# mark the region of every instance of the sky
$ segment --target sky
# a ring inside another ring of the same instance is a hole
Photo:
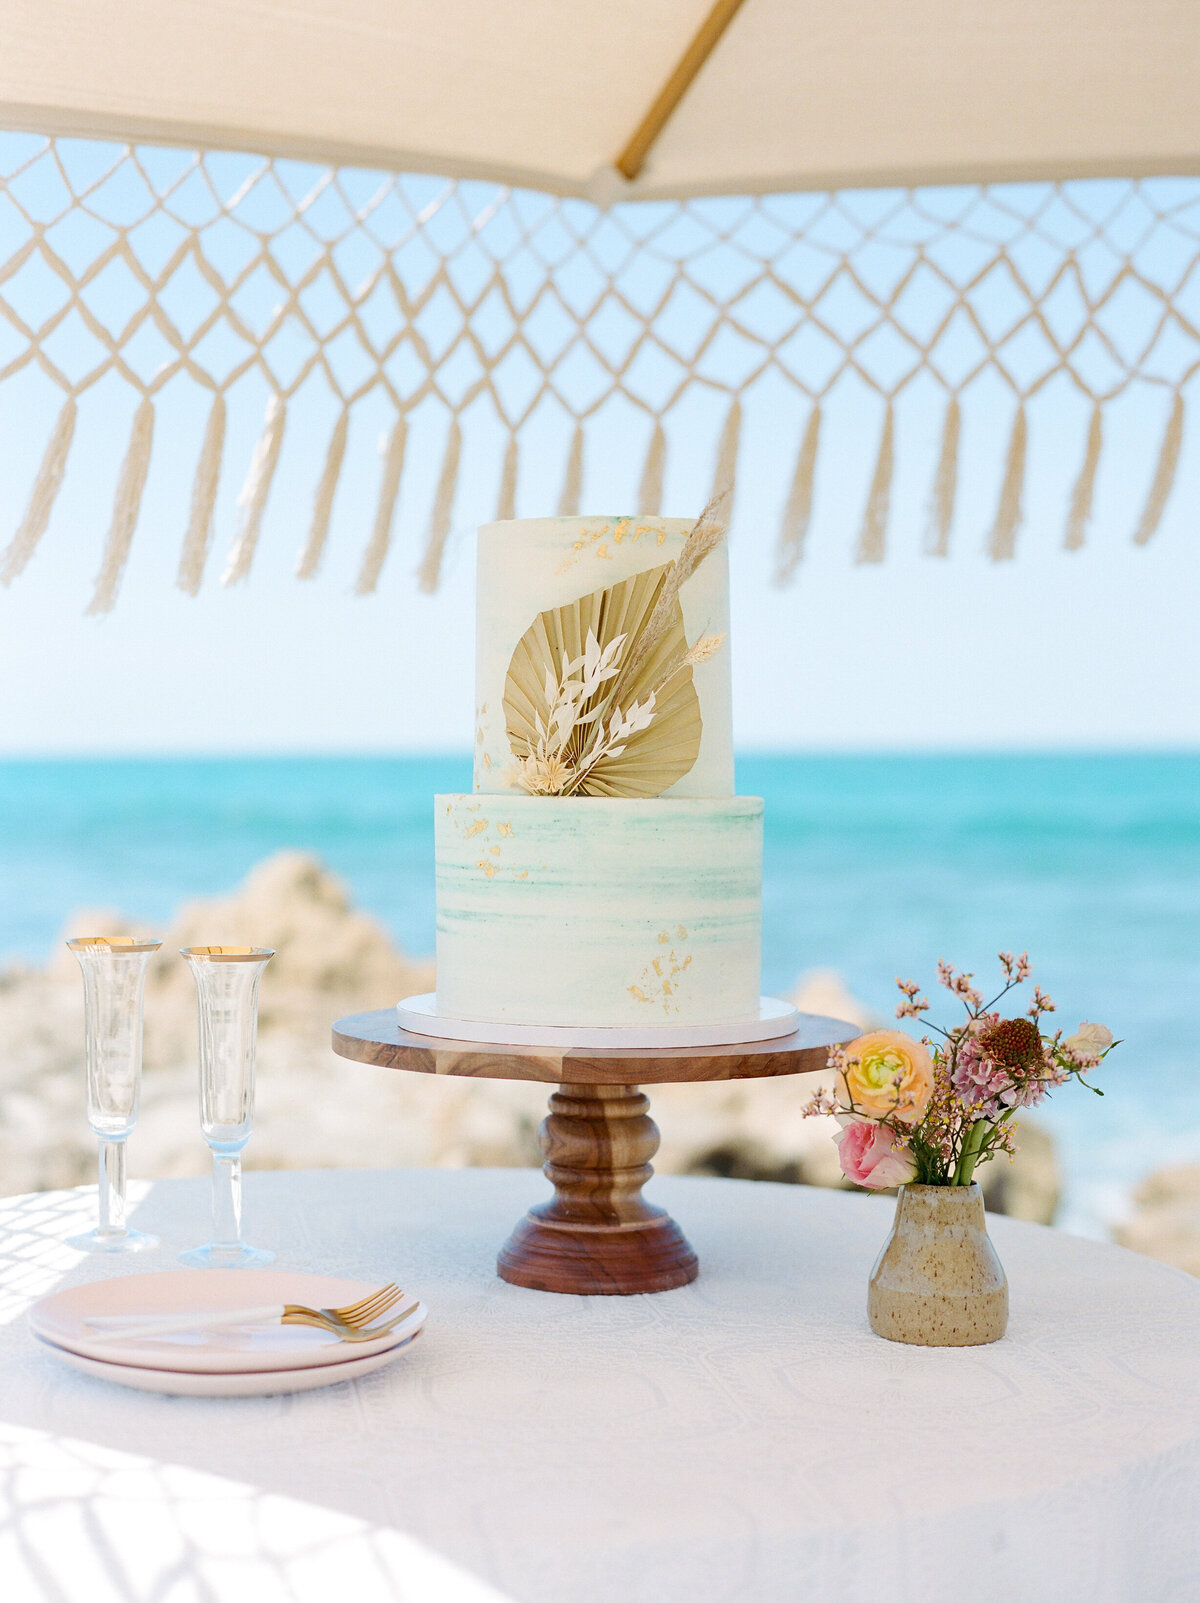
[[[841,384],[826,407],[811,537],[793,584],[772,583],[772,549],[806,408],[794,389],[768,379],[748,394],[731,537],[735,737],[742,750],[1126,749],[1200,746],[1200,429],[1188,429],[1171,504],[1152,543],[1131,545],[1167,416],[1161,389],[1128,394],[1108,407],[1093,521],[1083,550],[1061,549],[1067,505],[1084,449],[1088,407],[1065,382],[1052,381],[1031,403],[1026,513],[1015,560],[995,565],[984,556],[1012,415],[1012,396],[986,377],[967,392],[957,517],[948,559],[922,555],[927,500],[942,418],[942,396],[916,384],[898,403],[896,461],[886,561],[856,566],[853,555],[883,418],[880,397],[853,382]],[[200,597],[186,597],[173,584],[208,398],[180,378],[158,395],[154,454],[136,536],[116,611],[102,619],[83,616],[99,562],[134,403],[129,388],[110,376],[84,395],[68,473],[47,533],[26,572],[0,596],[0,755],[226,752],[426,752],[469,748],[473,717],[473,527],[494,515],[502,440],[484,418],[468,429],[444,582],[436,596],[421,595],[415,581],[441,447],[431,434],[411,447],[388,564],[376,595],[355,598],[352,587],[374,514],[385,413],[368,400],[355,411],[324,567],[313,581],[293,577],[333,414],[328,396],[292,408],[257,558],[247,581],[226,590],[217,582],[239,518],[235,499],[261,426],[266,389],[252,374],[232,395],[214,553]],[[0,385],[0,547],[19,523],[61,396],[30,369]],[[588,452],[581,511],[592,514],[630,510],[644,449],[645,417],[613,409]],[[707,498],[719,410],[699,399],[670,418],[663,513],[692,516]],[[562,469],[562,442],[548,422],[525,430],[516,511],[526,517],[554,512]]]
[[[1029,494],[1032,510],[1014,561],[993,565],[981,553],[993,496],[967,508],[956,548],[945,561],[921,555],[919,510],[898,486],[890,553],[880,565],[854,565],[857,512],[862,463],[849,452],[824,464],[810,551],[790,587],[771,583],[771,547],[779,497],[758,493],[753,462],[744,469],[731,532],[735,730],[740,748],[791,750],[1043,748],[1126,748],[1200,745],[1200,549],[1194,508],[1200,507],[1200,452],[1186,449],[1171,507],[1155,540],[1143,549],[1129,544],[1130,517],[1102,511],[1084,551],[1061,550],[1062,496]],[[280,473],[252,576],[234,589],[210,581],[197,599],[173,586],[189,485],[164,450],[153,466],[130,568],[115,612],[101,619],[83,616],[107,524],[108,501],[89,493],[82,460],[32,566],[0,598],[0,751],[7,755],[90,753],[420,751],[467,748],[472,727],[473,529],[458,518],[442,591],[423,596],[414,582],[421,530],[401,523],[386,579],[374,597],[351,594],[357,559],[373,513],[374,480],[342,487],[327,570],[308,583],[292,577],[307,504]],[[558,488],[532,466],[517,511],[530,515],[552,511]],[[1120,441],[1103,463],[1102,504],[1122,500]],[[23,503],[9,471],[0,486],[0,527],[14,527]],[[704,493],[681,486],[663,511],[690,516]],[[608,509],[612,500],[593,490],[584,507]],[[757,454],[769,458],[772,442],[760,436]]]

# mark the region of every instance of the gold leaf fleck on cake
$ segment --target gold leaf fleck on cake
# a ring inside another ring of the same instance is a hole
[[[583,530],[579,538],[573,541],[571,554],[566,556],[556,569],[556,574],[562,574],[573,568],[584,555],[600,556],[596,543],[611,540],[618,544],[627,539],[633,542],[642,541],[653,535],[656,545],[662,546],[668,538],[666,531],[658,523],[634,522],[632,518],[626,517],[610,522],[604,522],[597,528]]]
[[[526,880],[529,876],[529,870],[525,870],[513,875],[514,879],[519,880]]]
[[[475,865],[481,869],[489,880],[493,878],[499,869],[496,864],[486,859],[482,859]]]
[[[489,821],[485,818],[480,818],[466,828],[465,834],[465,838],[470,838],[481,833],[487,829]]]
[[[485,751],[482,755],[482,760],[485,770],[490,770],[492,766],[492,761],[490,755]]]
[[[602,544],[596,548],[595,555],[597,559],[606,560],[612,560],[611,555],[607,549],[607,544]]]
[[[661,944],[667,944],[671,938],[669,930],[659,931],[658,942]]]
[[[688,930],[681,924],[677,926],[677,937],[681,940],[686,940],[688,937]]]
[[[650,959],[638,977],[637,983],[626,988],[636,1001],[659,1007],[669,1016],[680,1011],[678,1003],[673,999],[680,988],[679,978],[691,964],[691,955],[681,960],[675,949]],[[670,931],[660,932],[659,940],[663,943],[670,941]]]
[[[501,848],[497,845],[495,845],[489,848],[492,855],[499,855]]]
[[[513,834],[511,823],[507,822],[500,822],[497,827],[498,833],[501,837],[507,837],[511,838]]]

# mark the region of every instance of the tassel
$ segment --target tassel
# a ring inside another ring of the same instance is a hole
[[[574,516],[578,514],[580,502],[582,481],[584,434],[582,425],[577,423],[570,447],[562,489],[559,500],[558,516]]]
[[[1145,545],[1157,531],[1174,483],[1181,448],[1184,420],[1184,401],[1182,393],[1177,390],[1162,443],[1154,477],[1138,527],[1133,537],[1134,544]]]
[[[87,609],[87,615],[99,615],[112,611],[135,529],[148,470],[152,446],[155,416],[152,402],[147,396],[141,402],[134,416],[128,449],[121,468],[110,527],[92,601]]]
[[[726,522],[732,518],[732,501],[735,485],[741,421],[741,401],[735,398],[730,407],[719,440],[716,464],[709,501],[726,494],[731,498],[725,508]]]
[[[815,480],[815,471],[822,417],[820,402],[813,402],[797,456],[792,482],[782,518],[776,549],[775,581],[780,584],[788,582],[802,558],[811,517]]]
[[[1023,403],[1019,403],[1014,419],[999,502],[989,539],[989,554],[993,560],[1011,560],[1015,554],[1015,541],[1022,519],[1022,498],[1024,479],[1027,436],[1027,421]]]
[[[952,394],[947,404],[939,460],[934,484],[926,542],[926,554],[942,557],[948,556],[951,527],[953,523],[957,488],[959,446],[961,423],[960,404],[957,395]]]
[[[431,518],[429,536],[426,551],[418,572],[419,586],[424,593],[433,593],[438,585],[445,545],[450,529],[461,447],[461,430],[457,418],[452,418]]]
[[[296,570],[296,576],[301,579],[313,578],[318,570],[329,531],[333,501],[339,479],[347,441],[349,414],[344,409],[334,427],[327,450],[323,471],[317,488],[310,531]]]
[[[1085,457],[1072,496],[1064,542],[1065,550],[1077,550],[1083,546],[1092,510],[1096,477],[1102,445],[1102,410],[1100,404],[1094,402],[1088,433]]]
[[[5,554],[0,571],[0,581],[7,586],[20,574],[33,554],[48,525],[53,506],[63,480],[76,423],[77,407],[75,399],[69,395],[59,414],[42,460],[24,517]]]
[[[894,412],[890,397],[886,406],[883,430],[877,458],[863,519],[855,561],[861,563],[882,561],[884,557],[890,504],[894,443]]]
[[[393,426],[384,449],[380,491],[372,533],[355,587],[357,596],[374,593],[390,545],[392,522],[404,464],[407,435],[407,416],[401,413]]]
[[[665,459],[666,439],[660,420],[656,420],[654,426],[643,469],[638,494],[637,510],[640,515],[657,516],[661,512]]]
[[[242,515],[242,525],[221,581],[223,585],[230,585],[246,578],[253,560],[268,496],[280,453],[286,417],[286,404],[278,394],[272,394],[267,407],[263,432],[257,443],[246,480],[238,499]]]
[[[218,491],[226,422],[226,404],[222,392],[217,392],[211,407],[193,484],[189,522],[182,549],[176,583],[179,588],[193,596],[199,593],[212,538],[214,509]]]
[[[497,522],[515,518],[515,504],[519,458],[517,437],[511,436],[506,448],[503,465],[496,514]]]

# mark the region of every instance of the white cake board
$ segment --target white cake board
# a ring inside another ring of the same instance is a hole
[[[442,1039],[500,1045],[556,1048],[632,1048],[677,1050],[683,1048],[743,1044],[781,1038],[794,1032],[799,1014],[795,1006],[779,999],[761,996],[758,1015],[727,1022],[687,1025],[599,1027],[533,1026],[463,1020],[438,1013],[436,992],[404,998],[397,1006],[400,1026],[410,1032]]]

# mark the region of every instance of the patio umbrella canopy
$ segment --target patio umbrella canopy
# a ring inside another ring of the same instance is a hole
[[[166,386],[179,377],[207,393],[190,496],[181,510],[179,585],[196,593],[216,540],[218,492],[231,459],[243,482],[223,582],[249,574],[276,473],[304,474],[314,509],[296,558],[299,578],[321,569],[341,481],[368,472],[373,510],[361,535],[356,590],[375,590],[403,520],[423,525],[413,557],[423,588],[436,588],[451,529],[519,509],[526,452],[544,480],[559,474],[558,511],[577,512],[589,484],[600,483],[637,512],[660,512],[671,462],[708,458],[681,511],[735,485],[746,430],[769,427],[779,509],[775,574],[787,579],[804,553],[829,436],[848,406],[864,501],[849,544],[859,562],[884,559],[896,463],[912,407],[940,406],[925,549],[946,556],[959,507],[960,434],[980,423],[999,466],[981,534],[994,559],[1013,557],[1025,509],[1027,439],[1044,401],[1079,439],[1066,507],[1065,546],[1083,546],[1097,494],[1107,406],[1130,391],[1148,399],[1153,440],[1130,529],[1139,544],[1157,532],[1175,480],[1200,332],[1200,7],[1190,0],[843,1],[820,9],[791,0],[438,0],[171,0],[41,0],[7,8],[0,30],[0,322],[0,383],[23,374],[50,390],[53,412],[17,404],[49,432],[19,525],[0,557],[0,582],[11,583],[35,556],[69,465],[77,422],[123,384],[133,402],[90,610],[112,608],[131,549]],[[320,442],[288,457],[283,439],[314,406]],[[249,425],[241,397],[266,393],[266,420]],[[381,438],[381,461],[363,464],[366,430]]]
[[[683,63],[687,85],[627,194],[648,197],[1091,175],[1191,173],[1200,165],[1200,7],[1188,0],[993,0],[977,5],[955,0],[843,0],[820,6],[792,0],[513,0],[257,0],[104,0],[41,0],[9,8],[0,67],[0,117],[8,126],[251,150],[393,169],[486,177],[563,194],[614,195],[608,176]]]

